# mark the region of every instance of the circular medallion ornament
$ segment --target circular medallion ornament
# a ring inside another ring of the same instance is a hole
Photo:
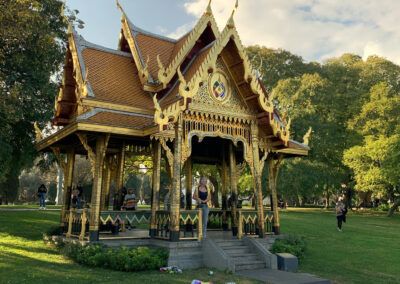
[[[218,102],[225,103],[230,94],[228,82],[227,77],[224,72],[218,70],[216,71],[211,74],[210,73],[208,85],[209,83],[209,91],[212,98]]]

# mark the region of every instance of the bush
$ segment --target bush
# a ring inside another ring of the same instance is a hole
[[[100,267],[123,271],[139,271],[156,269],[167,265],[168,256],[168,252],[165,248],[151,249],[147,247],[141,247],[129,249],[123,246],[118,249],[109,249],[105,244],[93,244],[82,246],[78,244],[68,244],[63,248],[63,252],[69,257],[79,263],[82,264],[93,267]]]
[[[271,250],[272,253],[289,253],[295,255],[299,260],[303,258],[306,250],[306,242],[304,237],[294,236],[296,235],[291,235],[284,239],[277,239],[274,243]]]
[[[388,204],[382,204],[376,207],[370,209],[372,210],[375,211],[389,211],[389,210],[391,206]]]

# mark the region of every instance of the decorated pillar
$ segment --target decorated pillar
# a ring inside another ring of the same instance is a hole
[[[101,200],[101,211],[105,211],[108,210],[109,199],[108,197],[110,192],[111,174],[111,169],[112,157],[110,156],[106,158],[104,162],[103,173],[102,185]]]
[[[191,157],[190,156],[187,160],[186,165],[186,210],[192,210],[192,168],[193,166]]]
[[[91,201],[91,209],[89,223],[89,241],[98,241],[99,237],[99,221],[101,202],[101,190],[103,174],[103,165],[106,148],[109,140],[104,137],[106,136],[98,136],[96,141],[96,145],[94,153],[94,162],[92,167],[93,175],[93,183]]]
[[[268,170],[269,184],[269,188],[271,193],[272,201],[271,199],[271,204],[273,208],[273,230],[276,235],[280,235],[280,228],[279,215],[277,203],[277,196],[276,183],[280,165],[283,157],[282,155],[278,155],[278,158],[276,162],[272,156],[268,158]]]
[[[121,210],[122,202],[122,195],[123,181],[124,173],[125,153],[125,143],[124,141],[121,147],[120,152],[118,155],[117,175],[116,178],[115,198],[114,201],[113,210]]]
[[[222,158],[221,176],[222,186],[222,226],[223,230],[228,230],[228,218],[227,214],[228,204],[227,196],[228,190],[228,181],[227,164],[227,160],[226,162],[227,156],[225,144],[223,145]]]
[[[251,143],[253,155],[253,172],[252,170],[254,186],[255,205],[257,212],[257,224],[258,234],[260,238],[263,238],[265,234],[265,229],[263,203],[262,193],[261,176],[261,171],[259,153],[258,129],[258,127],[256,124],[253,124],[251,128]]]
[[[63,193],[62,202],[63,202],[62,206],[60,222],[60,231],[62,234],[65,230],[64,231],[65,226],[66,212],[70,209],[71,199],[71,191],[72,187],[73,175],[75,159],[75,154],[73,149],[69,149],[67,152],[67,156],[66,161],[65,163],[61,156],[56,154],[57,158],[59,159],[60,165],[63,170],[64,176]]]
[[[156,235],[157,224],[156,223],[156,213],[158,209],[159,211],[159,195],[160,185],[161,163],[161,145],[159,141],[155,141],[155,142],[152,149],[153,153],[153,168],[152,187],[153,185],[152,192],[152,198],[151,209],[152,211],[150,229],[150,237],[154,238]]]
[[[237,208],[238,192],[237,187],[236,166],[236,158],[233,143],[230,143],[229,146],[230,168],[230,178],[231,190],[232,208],[232,232],[235,237],[238,233],[238,223]]]
[[[179,241],[179,229],[180,209],[180,205],[181,183],[180,179],[181,175],[181,160],[182,138],[182,120],[180,117],[175,125],[175,132],[174,149],[173,170],[172,174],[173,178],[172,181],[170,215],[171,226],[170,231],[170,241]]]

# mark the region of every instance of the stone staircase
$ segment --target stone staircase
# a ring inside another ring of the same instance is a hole
[[[234,267],[234,271],[248,270],[253,269],[259,269],[267,267],[265,261],[260,258],[257,253],[253,252],[250,246],[246,245],[246,243],[242,240],[215,240],[216,244],[224,251],[229,258]]]

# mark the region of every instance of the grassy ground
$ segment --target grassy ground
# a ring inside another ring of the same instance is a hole
[[[60,212],[54,211],[35,211],[17,212],[0,212],[0,283],[120,283],[124,282],[129,283],[190,283],[194,279],[219,283],[234,282],[247,284],[260,282],[251,280],[228,273],[218,271],[212,276],[208,276],[208,269],[189,270],[185,270],[183,274],[168,274],[157,271],[153,271],[134,273],[120,272],[102,269],[85,267],[74,263],[68,259],[62,256],[51,246],[44,244],[42,240],[42,233],[58,225]]]
[[[349,213],[342,233],[337,231],[336,219],[331,211],[327,211],[316,209],[300,209],[290,210],[281,211],[281,230],[283,234],[296,234],[306,236],[308,245],[305,258],[300,266],[300,271],[311,273],[333,280],[338,283],[400,283],[400,217],[398,213],[392,218],[386,217],[386,213],[378,212]]]

